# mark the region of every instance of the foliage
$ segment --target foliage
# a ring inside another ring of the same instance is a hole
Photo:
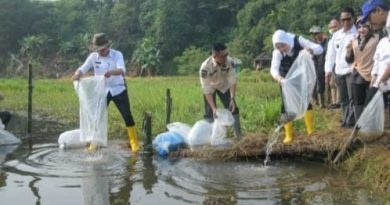
[[[132,60],[134,64],[135,63],[139,65],[141,69],[139,75],[142,76],[146,70],[148,76],[153,76],[157,71],[158,66],[160,63],[160,51],[155,46],[155,41],[151,38],[144,38],[142,42],[134,53]]]
[[[200,66],[205,59],[209,56],[209,52],[202,50],[204,49],[194,47],[194,46],[188,47],[190,48],[185,49],[181,56],[175,57],[174,61],[177,65],[178,66],[177,73],[180,75],[193,75],[198,73],[200,68]]]

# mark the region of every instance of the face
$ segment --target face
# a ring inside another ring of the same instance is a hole
[[[368,21],[373,25],[374,29],[380,29],[385,26],[387,18],[386,17],[384,10],[380,8],[376,8],[370,13],[368,17]]]
[[[342,25],[342,27],[344,30],[345,31],[349,30],[353,25],[354,23],[354,19],[352,15],[350,13],[346,12],[342,12],[340,16],[340,20]]]
[[[369,31],[369,27],[366,25],[359,25],[358,28],[358,32],[360,36],[365,37],[368,35]]]
[[[213,53],[213,57],[217,63],[221,65],[225,65],[227,60],[228,54],[228,53],[227,49],[226,49]]]
[[[104,57],[108,55],[109,53],[109,47],[104,47],[106,48],[102,48],[102,49],[98,51],[99,55]]]
[[[332,34],[333,33],[334,33],[340,29],[340,22],[334,19],[330,21],[328,27]]]
[[[276,49],[277,49],[283,53],[287,53],[289,51],[289,47],[288,44],[282,43],[276,43],[275,45]]]

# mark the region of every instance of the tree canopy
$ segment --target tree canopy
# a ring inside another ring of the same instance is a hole
[[[230,54],[241,59],[245,67],[251,67],[254,58],[261,53],[270,53],[272,49],[271,40],[272,33],[279,27],[301,35],[307,35],[309,28],[313,25],[319,25],[327,32],[326,25],[331,18],[337,16],[344,7],[352,7],[357,14],[364,0],[337,0],[331,1],[303,0],[197,0],[70,0],[44,1],[17,0],[0,0],[0,74],[5,75],[14,75],[18,74],[15,67],[15,60],[25,63],[29,61],[35,64],[40,73],[50,76],[55,72],[62,74],[70,70],[75,70],[84,60],[87,56],[92,33],[105,32],[113,42],[113,47],[123,52],[128,69],[136,69],[151,74],[163,75],[186,74],[196,74],[204,56],[210,52],[211,45],[216,42],[223,42],[228,45]]]

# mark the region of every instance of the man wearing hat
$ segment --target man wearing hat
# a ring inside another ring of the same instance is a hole
[[[313,58],[314,64],[315,66],[317,79],[316,84],[315,92],[313,92],[313,96],[314,98],[321,108],[325,108],[325,58],[327,45],[328,41],[327,38],[319,26],[312,26],[309,31],[312,37],[314,42],[321,45],[324,51],[324,52],[319,55],[314,55]]]
[[[121,52],[110,48],[111,42],[104,33],[98,33],[93,35],[92,46],[93,52],[90,54],[82,66],[78,68],[74,74],[73,79],[77,80],[90,69],[93,67],[95,75],[104,75],[106,78],[107,106],[111,100],[114,102],[126,124],[128,133],[128,136],[131,148],[135,152],[139,150],[138,139],[136,133],[134,120],[130,109],[130,105],[124,76],[126,71],[123,56]]]

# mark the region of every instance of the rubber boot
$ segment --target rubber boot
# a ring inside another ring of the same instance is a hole
[[[313,115],[313,111],[311,110],[307,110],[304,114],[304,121],[306,126],[307,134],[310,135],[314,132],[314,128]]]
[[[131,127],[127,127],[128,133],[128,135],[130,146],[133,152],[138,152],[139,148],[139,145],[137,136],[136,131],[134,126],[129,126]]]
[[[240,139],[241,137],[242,132],[241,134],[240,118],[239,114],[234,114],[233,116],[234,120],[233,127],[234,136],[236,139]]]
[[[96,152],[97,148],[98,150],[98,145],[94,143],[90,143],[88,147],[88,151],[91,152]]]
[[[290,144],[293,140],[293,126],[292,122],[289,122],[284,125],[285,133],[285,137],[283,141],[284,144]]]

